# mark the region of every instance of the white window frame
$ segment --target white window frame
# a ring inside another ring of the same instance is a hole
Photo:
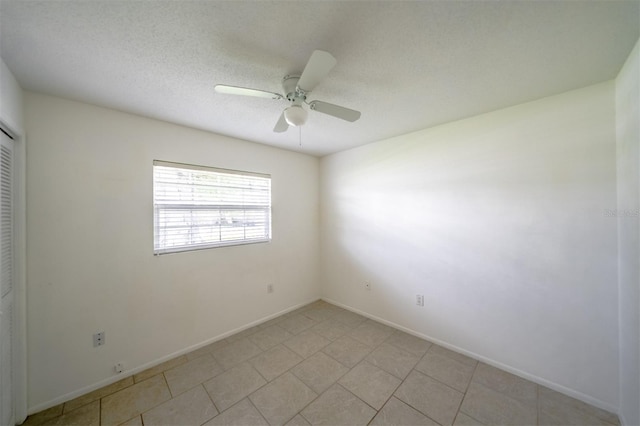
[[[153,160],[154,245],[154,254],[158,255],[205,249],[267,242],[271,242],[271,175],[164,161]]]

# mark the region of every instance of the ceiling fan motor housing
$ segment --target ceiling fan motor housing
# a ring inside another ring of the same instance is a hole
[[[283,90],[287,99],[295,104],[301,104],[306,98],[306,93],[297,90],[297,86],[300,76],[298,75],[288,75],[283,78],[282,84]]]

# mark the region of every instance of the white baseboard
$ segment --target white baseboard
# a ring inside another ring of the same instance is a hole
[[[368,313],[344,304],[326,297],[320,298],[325,301],[376,321],[439,345],[446,348],[465,355],[530,381],[549,388],[594,406],[616,414],[620,417],[618,413],[618,407],[615,407],[610,404],[582,393],[534,375],[528,373],[499,362],[432,337]],[[623,425],[627,424],[620,419]]]
[[[198,349],[247,329],[258,325],[319,300],[319,298],[315,298],[309,301],[301,303],[262,318],[226,332],[207,340],[146,363],[134,368],[126,370],[121,373],[90,385],[37,405],[28,408],[27,413],[30,415],[71,400],[78,397],[116,382],[125,378],[136,374],[179,356],[186,354]]]

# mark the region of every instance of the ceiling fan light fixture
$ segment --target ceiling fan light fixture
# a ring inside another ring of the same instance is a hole
[[[294,105],[284,110],[284,116],[287,123],[292,126],[300,126],[306,123],[308,114],[306,110],[302,106],[298,105]]]

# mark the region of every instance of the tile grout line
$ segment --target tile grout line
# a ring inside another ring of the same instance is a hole
[[[213,406],[217,412],[217,414],[210,419],[209,419],[202,423],[202,425],[203,425],[208,422],[217,417],[222,413],[220,411],[213,400],[211,396],[206,389],[204,382],[197,385],[202,387],[205,393],[211,402]]]
[[[372,364],[368,360],[367,362],[375,367],[376,367],[383,371],[400,380],[400,383],[393,390],[380,409],[381,410],[376,410],[376,415],[366,424],[370,425],[371,423],[390,400],[394,398],[412,408],[426,417],[431,420],[434,420],[428,416],[424,413],[422,411],[418,410],[395,396],[396,392],[409,376],[415,367],[422,359],[427,353],[429,350],[428,348],[423,355],[418,360],[404,378],[397,377],[396,375],[391,372],[386,370],[383,368],[376,365]],[[395,334],[395,330],[385,339],[368,354],[361,362],[367,360],[367,358],[381,346],[386,343],[391,346],[406,353],[413,355],[412,353],[408,352],[392,343],[387,343],[387,341]],[[345,373],[345,375],[347,374],[349,373]]]
[[[454,417],[454,423],[460,413],[462,413],[468,416],[468,415],[467,414],[462,412],[462,404],[463,404],[474,377],[477,371],[480,362],[476,360],[473,371],[463,393],[463,396],[458,407],[456,414]],[[473,417],[469,416],[469,417],[473,418]],[[475,421],[476,419],[474,418]]]
[[[463,395],[463,397],[466,393],[466,391],[464,392],[454,388],[446,383],[430,375],[419,370],[418,370],[414,367],[409,374],[414,371],[423,375],[443,385],[456,392],[464,394]],[[415,365],[418,365],[422,359],[421,357],[421,360]],[[426,352],[425,355],[426,357]]]
[[[168,400],[160,402],[144,411],[139,413],[138,415],[144,425],[143,414],[147,413],[156,408],[176,398],[172,393],[165,375],[164,376],[164,371],[140,382],[141,383],[154,377],[161,374],[164,380],[164,382],[169,392],[170,397]],[[177,395],[178,396],[182,395],[187,392],[197,387],[197,385]],[[130,418],[124,422],[131,420]],[[169,370],[164,370],[167,371]],[[206,388],[205,391],[206,393]]]
[[[414,366],[411,371],[407,375],[407,377],[414,371],[427,377],[448,388],[456,392],[464,394],[460,404],[458,411],[459,411],[465,396],[466,396],[466,392],[462,392],[431,376],[418,370]],[[402,399],[398,398],[402,402],[431,419],[428,415],[412,405],[408,402]],[[416,364],[417,366],[427,354],[431,348],[431,346]],[[407,380],[405,378],[399,387]],[[454,421],[457,416],[457,412],[455,417],[454,415]]]
[[[165,374],[164,370],[162,373],[163,379],[171,397],[170,399],[172,399],[176,397],[178,395],[173,395],[173,392],[171,391],[171,387],[169,386],[168,381],[165,375]]]
[[[369,407],[373,409],[376,412],[376,416],[379,411],[379,410],[372,406],[361,398],[356,395],[351,391],[348,389],[343,385],[337,381],[333,384],[339,386],[347,392],[351,394],[352,396],[361,401]],[[375,416],[375,415],[373,416],[374,418]]]
[[[251,362],[251,360],[257,358],[257,357],[263,355],[261,354],[260,354],[255,357],[248,360],[247,361],[258,374],[267,382],[265,385],[270,383],[276,380],[288,372],[293,368],[303,362],[304,362],[305,358],[295,364],[291,367],[272,379],[271,380],[267,380],[257,368]],[[262,353],[266,352],[268,351],[265,351]]]
[[[310,423],[312,422],[302,414],[304,410],[320,398],[334,386],[337,385],[363,403],[374,410],[377,414],[378,410],[373,407],[354,394],[339,383],[338,382],[339,379],[334,382],[326,389],[320,393],[317,394],[317,396],[299,410],[292,418],[299,414],[304,418]],[[347,372],[345,375],[349,373]],[[372,418],[376,416],[374,415]]]
[[[204,388],[205,392],[211,401],[214,407],[218,413],[217,415],[212,418],[214,418],[220,415],[222,412],[216,404],[212,397],[209,393],[204,385],[204,382],[200,385]]]
[[[253,406],[256,411],[265,421],[267,424],[269,423],[266,419],[262,413],[249,397],[249,395],[242,399],[247,399],[247,400],[251,406]],[[238,402],[239,404],[242,400]],[[295,418],[295,415],[294,416]]]
[[[389,396],[384,402],[379,410],[376,409],[376,413],[372,418],[367,424],[368,425],[372,424],[371,423],[377,416],[380,412],[386,405],[394,396],[399,387],[404,383],[404,379],[400,379],[400,383],[393,389]],[[374,367],[380,368],[382,371],[386,371],[385,370],[381,368],[374,365]],[[391,376],[395,377],[394,375],[388,372],[387,373],[393,375]],[[362,362],[366,361],[366,359],[364,359]],[[374,364],[369,363],[372,365]]]
[[[396,391],[404,382],[404,380],[400,379],[400,383],[394,388],[390,395],[385,401],[382,405],[380,409],[377,409],[369,404],[361,398],[356,395],[339,382],[340,378],[335,382],[341,386],[357,398],[361,400],[372,408],[376,411],[376,415],[384,406],[388,401],[394,395]],[[341,378],[347,375],[350,371],[354,369],[362,363],[366,362],[374,367],[386,372],[386,373],[391,375],[393,377],[398,378],[380,368],[363,359],[357,364],[351,370],[341,377]]]

